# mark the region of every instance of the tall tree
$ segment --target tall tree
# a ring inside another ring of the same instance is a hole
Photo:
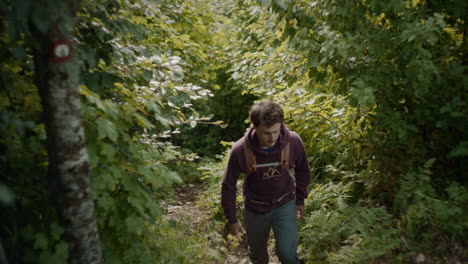
[[[85,141],[84,129],[82,123],[80,99],[78,89],[79,72],[77,63],[74,59],[73,39],[74,25],[74,17],[79,8],[81,1],[74,0],[60,2],[56,1],[43,1],[41,6],[47,15],[48,20],[41,23],[33,23],[33,29],[40,43],[35,55],[37,78],[37,83],[42,101],[44,117],[47,134],[47,145],[49,164],[48,175],[52,190],[56,196],[57,206],[60,219],[66,231],[65,238],[69,244],[69,263],[102,263],[102,255],[89,178],[90,166]]]

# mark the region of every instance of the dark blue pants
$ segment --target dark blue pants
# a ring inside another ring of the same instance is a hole
[[[298,264],[299,262],[297,252],[297,225],[295,201],[292,200],[272,211],[265,214],[258,214],[245,209],[244,212],[244,223],[246,228],[247,238],[249,249],[249,257],[254,264],[268,264],[269,259],[267,249],[270,230],[273,229],[276,245],[276,252],[282,264]]]

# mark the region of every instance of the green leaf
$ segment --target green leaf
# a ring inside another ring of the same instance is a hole
[[[127,218],[126,217],[125,221],[127,229],[129,232],[134,233],[140,235],[142,234],[143,227],[144,225],[144,221],[140,218],[142,217],[133,216],[131,216]]]
[[[99,129],[98,130],[99,135],[98,138],[99,139],[107,138],[114,142],[116,142],[118,135],[117,131],[113,123],[110,121],[106,119],[101,118],[96,121]]]
[[[33,247],[36,249],[47,249],[48,245],[48,240],[44,233],[37,233],[35,236],[35,241]]]
[[[64,233],[64,229],[59,225],[56,223],[52,223],[51,226],[51,234],[53,239],[56,240],[60,240],[61,235]]]
[[[287,6],[284,2],[283,0],[275,0],[276,4],[284,10],[287,10]]]
[[[175,182],[179,182],[179,183],[183,182],[182,178],[178,175],[179,174],[173,171],[169,171],[167,174],[167,177],[172,180],[171,181]]]
[[[154,128],[154,125],[143,116],[137,113],[134,113],[133,115],[136,119],[137,123],[143,128],[147,128],[149,129]]]
[[[271,0],[262,0],[260,1],[262,6],[270,6],[271,4]]]
[[[39,264],[60,263],[66,263],[68,259],[68,244],[62,241],[55,246],[55,251],[56,252],[52,253],[49,251],[45,251],[40,254],[38,262]]]
[[[468,141],[462,141],[453,149],[452,149],[448,155],[448,156],[452,158],[455,157],[459,157],[468,156]]]
[[[109,159],[112,160],[115,156],[116,151],[114,146],[113,145],[104,143],[101,148],[100,154],[104,155],[105,156]]]
[[[45,33],[48,29],[50,22],[50,17],[48,12],[48,8],[41,2],[37,1],[34,2],[36,3],[34,6],[32,10],[32,16],[31,18],[33,23],[40,32]]]
[[[140,166],[139,171],[144,177],[145,180],[150,183],[153,188],[157,188],[159,187],[161,183],[159,179],[157,174],[156,174],[149,168],[145,166]]]
[[[99,197],[98,196],[97,203],[103,210],[104,210],[109,213],[113,211],[115,208],[115,204],[114,199],[107,193],[103,195]]]
[[[2,184],[0,184],[0,203],[4,204],[5,205],[12,205],[13,202],[15,198],[14,194],[6,185]]]
[[[68,260],[69,249],[68,251],[68,249],[69,247],[67,243],[63,241],[62,241],[56,245],[55,250],[55,254],[54,254],[57,260],[56,262],[49,262],[52,263],[64,263],[64,261]]]
[[[164,116],[156,114],[155,117],[155,119],[159,121],[162,126],[167,129],[171,127],[170,126],[174,123],[172,121]]]

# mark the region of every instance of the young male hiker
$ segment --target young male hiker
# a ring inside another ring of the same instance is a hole
[[[223,179],[222,184],[221,196],[224,213],[229,223],[230,233],[237,236],[245,231],[236,216],[236,185],[241,173],[244,173],[245,180],[243,186],[244,203],[243,220],[248,243],[250,260],[255,264],[268,264],[268,257],[267,246],[270,230],[273,229],[276,245],[276,253],[282,264],[295,264],[299,263],[297,252],[297,219],[303,217],[304,207],[304,200],[307,196],[307,187],[310,182],[310,171],[304,146],[301,139],[295,132],[288,130],[284,124],[284,115],[281,106],[269,100],[256,103],[250,108],[249,117],[253,127],[239,140],[233,145]],[[290,174],[290,169],[294,174]]]

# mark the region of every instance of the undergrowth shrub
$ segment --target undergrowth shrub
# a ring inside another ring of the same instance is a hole
[[[217,258],[219,258],[216,251],[213,250],[193,236],[187,236],[187,227],[176,223],[172,221],[166,221],[162,218],[160,218],[150,228],[152,238],[150,242],[152,247],[157,254],[156,258],[149,258],[140,263],[154,263],[156,259],[158,263],[184,264],[197,263],[205,263],[208,261],[212,261]]]
[[[223,210],[221,204],[221,184],[224,173],[225,165],[226,167],[229,152],[226,150],[223,155],[217,155],[218,161],[213,160],[209,160],[202,162],[198,168],[202,175],[201,179],[207,186],[206,190],[200,199],[201,203],[202,203],[209,208],[209,211],[215,221],[224,221],[225,219],[223,214]],[[233,145],[232,143],[222,142],[224,147]]]
[[[438,190],[433,186],[435,181],[431,177],[431,167],[435,159],[430,159],[422,166],[411,170],[404,175],[398,192],[395,199],[395,207],[402,219],[402,224],[407,234],[410,239],[405,243],[409,252],[421,252],[428,248],[433,250],[432,254],[438,255],[443,253],[463,259],[468,258],[468,252],[462,249],[460,241],[467,241],[468,237],[468,222],[466,218],[468,214],[468,193],[466,187],[452,181],[447,187],[442,190]]]
[[[330,182],[325,184],[317,184],[311,189],[311,193],[306,201],[305,215],[304,220],[300,222],[299,232],[300,244],[300,255],[306,263],[367,263],[389,254],[400,245],[399,232],[394,221],[389,213],[383,207],[370,208],[357,204],[353,205],[349,204],[349,193],[352,189],[351,184],[335,183]]]

